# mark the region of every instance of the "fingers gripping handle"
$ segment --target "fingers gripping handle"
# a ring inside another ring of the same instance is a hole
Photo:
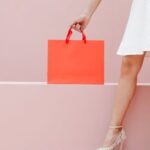
[[[68,43],[72,34],[72,27],[70,27],[67,34],[66,39],[66,43]],[[81,31],[82,35],[82,39],[84,42],[85,44],[86,42],[86,37],[83,31]]]

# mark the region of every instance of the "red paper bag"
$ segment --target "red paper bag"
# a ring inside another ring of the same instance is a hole
[[[82,40],[69,40],[70,37],[72,33],[71,26],[70,29],[69,29],[65,40],[48,40],[48,65],[47,80],[48,84],[104,84],[104,41],[102,40],[86,40],[86,37],[82,30]]]

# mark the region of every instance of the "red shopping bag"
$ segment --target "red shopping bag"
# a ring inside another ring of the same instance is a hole
[[[70,40],[70,37],[72,33],[72,30],[70,26],[70,29],[69,29],[65,40],[48,40],[48,65],[47,80],[48,84],[103,84],[104,82],[104,41],[102,40],[86,40],[86,37],[82,30],[82,40]]]

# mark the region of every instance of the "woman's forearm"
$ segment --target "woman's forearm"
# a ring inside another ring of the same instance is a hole
[[[83,14],[87,15],[91,17],[95,11],[101,1],[102,0],[90,0],[88,6],[87,7],[83,12]]]

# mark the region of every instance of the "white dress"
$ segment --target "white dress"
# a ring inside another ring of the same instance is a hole
[[[146,51],[146,55],[144,56],[150,57],[150,0],[133,0],[131,6],[130,12],[127,23],[122,40],[116,53],[118,55],[128,55],[143,54],[145,50]]]

